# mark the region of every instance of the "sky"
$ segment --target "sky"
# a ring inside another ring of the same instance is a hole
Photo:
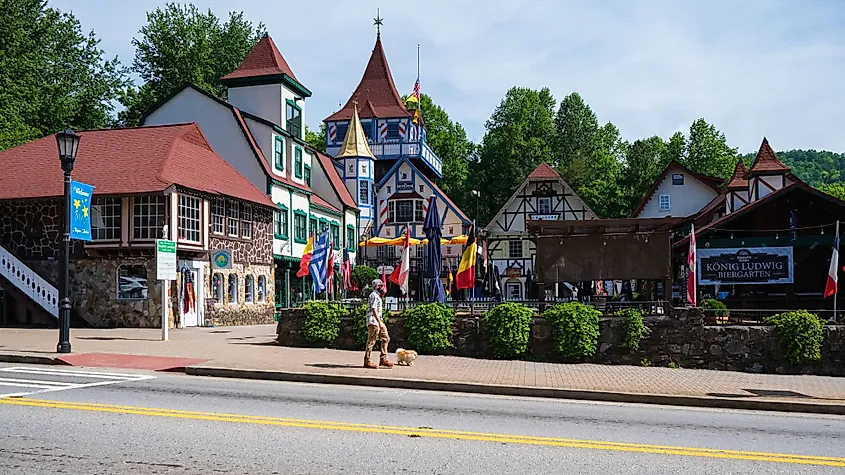
[[[429,0],[425,2],[217,0],[198,0],[193,3],[203,10],[210,8],[220,17],[227,17],[229,11],[241,11],[254,23],[263,22],[299,80],[314,93],[306,102],[306,122],[313,130],[349,97],[359,81],[376,39],[374,20],[378,8],[383,19],[382,40],[399,93],[410,94],[417,75],[417,44],[421,49],[421,89],[463,125],[474,142],[483,139],[485,123],[510,87],[549,88],[557,100],[578,91],[603,123],[612,121],[629,141],[656,135],[667,138],[677,131],[687,132],[692,121],[702,117],[725,133],[729,144],[744,153],[756,151],[765,135],[776,150],[800,148],[845,152],[845,0],[694,0],[683,2],[672,0],[533,0]],[[49,0],[53,7],[76,14],[86,31],[94,29],[108,58],[116,56],[128,66],[135,55],[132,40],[146,20],[146,12],[166,3],[161,0]]]

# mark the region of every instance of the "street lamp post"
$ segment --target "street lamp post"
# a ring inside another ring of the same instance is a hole
[[[70,215],[71,205],[70,201],[71,187],[71,173],[73,169],[80,140],[80,136],[71,129],[67,128],[56,135],[59,156],[64,177],[64,214],[63,225],[64,229],[61,256],[62,254],[61,273],[61,295],[59,307],[59,342],[57,346],[57,353],[71,353],[70,334],[70,314],[71,306],[69,296],[70,281],[69,276],[70,241]]]

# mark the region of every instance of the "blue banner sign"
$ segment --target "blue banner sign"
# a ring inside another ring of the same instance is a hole
[[[71,181],[70,202],[70,238],[85,241],[92,241],[91,228],[91,208],[92,196],[94,187],[90,185],[75,181]]]

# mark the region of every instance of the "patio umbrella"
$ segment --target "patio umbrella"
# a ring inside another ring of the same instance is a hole
[[[426,245],[424,278],[426,279],[426,290],[425,294],[430,302],[446,302],[446,297],[445,292],[440,278],[442,261],[440,238],[442,234],[440,217],[436,199],[433,194],[429,200],[427,212],[424,222],[423,230],[428,240]]]

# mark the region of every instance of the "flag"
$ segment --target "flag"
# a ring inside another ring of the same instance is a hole
[[[687,264],[688,269],[687,290],[687,302],[696,307],[697,301],[697,286],[696,241],[694,229],[694,225],[691,226],[689,248]]]
[[[475,235],[474,225],[470,231],[458,268],[456,279],[458,289],[466,289],[475,287],[475,271],[477,255],[477,245]]]
[[[418,102],[419,102],[421,98],[420,99],[421,92],[419,74],[418,76],[415,83],[412,95],[416,100]]]
[[[296,275],[298,277],[303,277],[309,274],[309,270],[308,267],[312,253],[314,236],[313,235],[309,237],[300,262],[300,268]]]
[[[328,236],[328,231],[326,228],[317,239],[308,266],[314,285],[315,294],[319,293],[326,289],[328,274],[328,267],[331,251],[331,243]]]
[[[386,278],[385,273],[386,266],[384,265],[382,265],[382,273],[381,280],[385,287],[385,291],[387,288],[387,286],[388,282]]]
[[[453,274],[451,268],[450,268],[447,275],[447,285],[445,291],[447,295],[450,295],[452,291],[453,281]]]
[[[399,286],[403,295],[408,295],[408,288],[410,256],[410,245],[409,241],[410,237],[410,229],[406,227],[405,242],[403,246],[402,256],[398,267],[394,269],[389,278],[390,281],[393,282]]]
[[[838,290],[838,259],[839,237],[839,222],[837,221],[831,260],[829,268],[829,272],[826,283],[824,293],[824,298],[832,296],[836,294]]]
[[[413,124],[418,124],[419,122],[420,115],[419,110],[419,108],[414,111],[413,120],[412,119]]]
[[[341,266],[341,273],[343,281],[343,287],[348,290],[357,290],[352,280],[352,266],[350,257],[348,249],[344,249],[342,261]]]
[[[328,267],[327,288],[333,289],[334,278],[334,254],[330,249],[329,253],[330,257],[329,258]],[[331,243],[329,248],[333,247],[333,243]]]

